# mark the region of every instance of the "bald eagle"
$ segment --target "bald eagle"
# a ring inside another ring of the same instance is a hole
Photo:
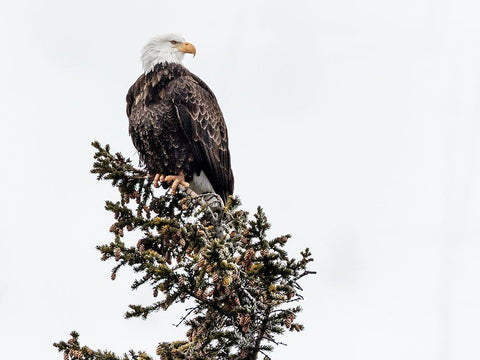
[[[144,72],[130,88],[127,95],[127,113],[129,121],[129,132],[140,159],[146,169],[154,178],[154,186],[159,187],[159,181],[165,188],[171,183],[173,195],[179,184],[190,188],[197,193],[214,192],[220,196],[225,203],[227,196],[233,193],[234,180],[231,168],[227,129],[221,110],[211,89],[198,77],[184,67],[182,61],[185,53],[196,54],[196,48],[179,35],[169,34],[156,37],[146,44],[142,52],[142,60]]]

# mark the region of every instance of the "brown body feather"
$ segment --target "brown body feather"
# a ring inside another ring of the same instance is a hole
[[[233,193],[234,180],[231,168],[227,129],[220,109],[213,93],[203,81],[179,64],[162,63],[157,65],[150,73],[141,75],[128,91],[127,98],[127,113],[129,120],[129,129],[132,140],[148,172],[152,174],[178,174],[181,170],[185,175],[186,181],[190,181],[203,170],[215,191],[225,201],[228,195]]]

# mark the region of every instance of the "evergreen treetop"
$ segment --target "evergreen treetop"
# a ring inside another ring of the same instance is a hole
[[[300,332],[304,326],[295,320],[301,309],[298,303],[302,298],[299,280],[312,272],[306,267],[313,260],[308,248],[301,252],[299,259],[290,258],[284,248],[291,235],[267,238],[267,230],[271,227],[260,206],[252,217],[241,209],[239,199],[231,196],[223,207],[211,201],[211,195],[197,195],[190,191],[158,196],[153,190],[151,178],[119,153],[112,154],[108,145],[104,147],[94,141],[96,150],[92,172],[101,180],[106,180],[119,190],[119,201],[106,201],[105,209],[112,213],[115,221],[110,228],[114,238],[109,244],[97,246],[103,260],[113,260],[115,264],[110,275],[113,281],[120,267],[129,266],[139,275],[130,287],[148,286],[158,300],[148,305],[130,305],[125,317],[147,317],[159,310],[167,310],[172,304],[192,299],[194,304],[179,321],[188,327],[185,340],[159,343],[156,354],[163,360],[186,359],[194,360],[217,359],[254,360],[262,353],[266,358],[275,345],[282,344],[277,338],[287,330]],[[64,354],[64,359],[107,360],[145,360],[154,358],[144,352],[132,351],[119,357],[110,351],[93,350],[78,343],[78,333],[72,331],[70,340],[53,344]]]

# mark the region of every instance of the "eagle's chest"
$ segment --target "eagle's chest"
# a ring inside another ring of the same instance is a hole
[[[130,133],[135,146],[139,153],[141,159],[150,173],[176,174],[182,171],[189,177],[197,170],[195,164],[193,152],[190,144],[179,124],[176,112],[171,102],[161,101],[155,104],[144,105],[137,108],[133,111],[130,117]]]

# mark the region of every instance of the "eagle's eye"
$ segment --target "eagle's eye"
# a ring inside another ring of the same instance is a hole
[[[170,43],[174,45],[178,44],[177,43],[177,41],[173,40],[171,40]]]

